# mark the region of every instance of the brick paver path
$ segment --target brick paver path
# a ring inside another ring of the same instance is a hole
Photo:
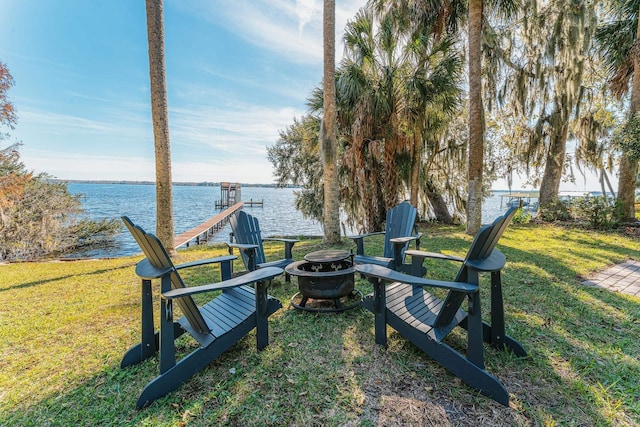
[[[640,261],[630,260],[614,266],[598,273],[592,278],[582,282],[583,285],[603,288],[608,289],[614,292],[622,292],[640,297]]]

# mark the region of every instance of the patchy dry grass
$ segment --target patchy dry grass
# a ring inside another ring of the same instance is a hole
[[[501,379],[511,394],[510,407],[504,407],[470,389],[392,330],[387,350],[374,344],[372,315],[359,308],[339,314],[313,314],[290,308],[289,299],[296,291],[295,285],[276,280],[269,292],[282,300],[284,308],[270,318],[270,347],[257,354],[254,334],[250,335],[177,390],[143,410],[135,409],[136,395],[157,373],[156,358],[123,370],[118,367],[122,353],[139,339],[139,283],[132,268],[141,257],[86,261],[0,264],[0,425],[216,425],[383,426],[570,425],[583,426],[640,424],[640,346],[640,299],[580,285],[580,280],[596,271],[629,258],[640,259],[640,242],[621,235],[539,225],[510,226],[499,245],[509,260],[504,272],[505,306],[508,333],[521,342],[531,355],[524,360],[486,347],[487,369]],[[424,227],[422,245],[427,250],[463,255],[472,239],[458,228]],[[221,246],[180,251],[179,262],[227,253]],[[192,285],[214,281],[218,273],[206,266],[188,276]],[[429,277],[451,278],[456,265],[429,264]],[[295,246],[295,258],[323,247],[317,240],[304,240]],[[455,347],[462,347],[465,334],[456,332],[446,340]],[[190,338],[180,338],[180,351],[187,354],[195,344]],[[278,258],[279,245],[268,245],[270,258]],[[368,293],[368,283],[359,279],[357,287]]]

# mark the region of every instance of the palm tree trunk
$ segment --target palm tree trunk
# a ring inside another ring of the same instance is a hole
[[[480,229],[482,218],[482,191],[483,169],[484,127],[484,112],[482,102],[481,57],[481,41],[483,18],[483,0],[469,0],[469,7],[469,99],[469,157],[467,215],[466,230],[468,234],[474,234]]]
[[[153,123],[156,169],[156,233],[165,248],[170,254],[175,253],[173,215],[171,162],[165,70],[164,45],[163,0],[146,0],[147,29],[148,35],[152,116]]]
[[[321,143],[323,156],[324,172],[324,210],[323,214],[324,226],[324,239],[326,243],[333,244],[340,242],[339,209],[338,179],[337,175],[336,134],[336,99],[335,76],[335,0],[325,0],[323,14],[324,58],[324,90],[322,132],[322,139]]]
[[[385,184],[384,189],[384,196],[385,210],[388,210],[394,207],[398,202],[398,170],[396,160],[399,145],[398,142],[398,137],[396,133],[385,139],[384,148],[384,180]]]
[[[635,221],[635,186],[638,173],[638,161],[630,157],[627,153],[623,153],[620,159],[620,171],[618,185],[618,192],[617,199],[620,204],[620,209],[618,213],[619,219],[625,221]]]
[[[414,207],[418,208],[418,199],[420,184],[420,174],[422,163],[422,149],[423,145],[422,138],[414,137],[412,146],[411,147],[411,167],[410,190],[410,202]]]
[[[629,156],[628,153],[623,152],[620,161],[619,171],[618,192],[617,199],[620,205],[620,210],[616,213],[620,220],[635,220],[635,186],[638,173],[638,161]],[[637,115],[640,111],[640,60],[637,47],[632,50],[636,52],[633,56],[633,75],[630,108],[630,115]],[[637,46],[640,42],[640,19],[638,19],[638,24],[635,44]]]

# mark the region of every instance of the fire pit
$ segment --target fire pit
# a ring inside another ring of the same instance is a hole
[[[317,312],[330,312],[343,311],[358,306],[362,299],[362,293],[354,288],[354,269],[352,263],[352,255],[349,251],[333,250],[324,250],[310,253],[304,257],[304,261],[300,261],[289,264],[285,269],[288,274],[297,277],[299,292],[291,298],[291,305],[298,309]],[[323,302],[333,302],[333,307],[325,307]],[[307,305],[311,299],[314,304]]]

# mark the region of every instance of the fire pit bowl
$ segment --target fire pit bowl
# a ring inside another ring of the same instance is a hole
[[[362,293],[354,289],[354,270],[351,259],[352,255],[348,251],[328,250],[309,253],[304,260],[289,264],[285,269],[288,274],[297,277],[299,291],[291,300],[291,304],[296,308],[308,311],[317,311],[328,312],[343,311],[359,305],[362,298]],[[335,306],[330,308],[315,307],[307,306],[309,299],[332,301]],[[348,305],[344,306],[341,299],[345,299]]]

